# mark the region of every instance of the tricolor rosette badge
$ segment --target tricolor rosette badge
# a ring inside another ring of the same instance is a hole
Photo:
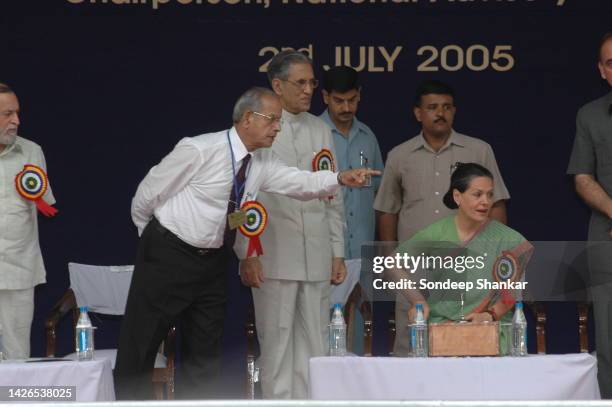
[[[494,271],[494,279],[499,282],[504,281],[514,281],[515,279],[518,267],[517,266],[517,261],[513,255],[508,252],[504,252],[496,261],[493,269]]]
[[[35,203],[39,211],[44,215],[48,217],[54,216],[58,211],[47,203],[42,199],[48,188],[48,179],[47,175],[43,169],[37,166],[30,164],[26,164],[21,172],[17,174],[15,179],[16,189],[20,196]]]
[[[519,272],[520,268],[516,258],[510,251],[504,251],[496,260],[493,267],[493,279],[498,282],[513,282],[519,280],[522,273]],[[508,305],[514,303],[515,299],[509,291],[504,289],[500,291],[501,298],[503,303]]]
[[[250,256],[254,251],[258,256],[263,254],[262,246],[259,237],[263,232],[267,224],[268,216],[265,207],[260,203],[256,201],[248,201],[242,204],[241,210],[246,213],[246,221],[240,228],[241,233],[249,238],[249,244],[247,252],[247,257]]]
[[[313,159],[312,163],[313,171],[317,171],[326,170],[334,172],[335,170],[335,165],[333,155],[330,150],[326,149],[322,149],[319,153],[317,153]]]
[[[335,165],[332,152],[327,149],[323,149],[313,157],[312,166],[314,172],[320,171],[322,170],[326,170],[334,172],[335,170]],[[329,200],[333,199],[333,196],[329,196]]]

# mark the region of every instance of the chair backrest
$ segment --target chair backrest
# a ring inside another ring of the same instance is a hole
[[[75,294],[77,306],[87,306],[90,311],[102,314],[117,315],[124,315],[126,304],[133,271],[133,265],[113,266],[100,266],[75,263],[68,263],[71,288]]]

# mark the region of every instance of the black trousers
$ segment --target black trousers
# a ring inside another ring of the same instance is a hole
[[[140,240],[134,272],[129,292],[126,309],[121,328],[116,365],[114,370],[117,399],[147,400],[153,397],[152,382],[152,372],[157,351],[172,324],[179,322],[181,326],[181,347],[182,361],[176,385],[176,397],[188,399],[214,398],[219,367],[220,347],[226,304],[226,270],[230,254],[224,248],[212,250],[199,250],[181,241],[153,219],[144,230]]]

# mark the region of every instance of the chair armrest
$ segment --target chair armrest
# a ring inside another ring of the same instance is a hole
[[[547,319],[545,305],[541,303],[535,302],[536,316],[536,325],[537,347],[537,354],[546,354],[546,321]]]
[[[536,322],[536,348],[538,354],[546,354],[546,319],[547,321],[546,310],[544,304],[540,302],[534,301],[530,301],[526,304],[531,308],[534,318]]]
[[[372,307],[370,301],[364,300],[361,305],[360,309],[364,322],[364,356],[372,356],[373,327],[373,316]]]
[[[55,356],[56,342],[56,328],[57,324],[68,312],[73,311],[73,325],[77,322],[74,320],[76,309],[76,300],[73,291],[69,288],[62,297],[55,305],[49,313],[45,320],[46,342],[46,356],[51,357]]]
[[[252,303],[249,306],[247,313],[247,320],[245,326],[247,345],[247,355],[246,378],[246,399],[252,400],[255,399],[255,394],[256,368],[255,364],[256,356],[256,331],[254,309]]]
[[[388,342],[389,356],[394,356],[394,346],[396,334],[396,329],[395,310],[395,306],[392,307],[394,308],[390,311],[388,319]]]
[[[169,330],[167,336],[165,340],[164,349],[166,353],[167,367],[174,369],[175,359],[175,346],[176,328],[173,324]]]
[[[577,303],[578,313],[579,335],[580,353],[589,353],[588,333],[588,310],[589,306],[588,303],[582,302]]]

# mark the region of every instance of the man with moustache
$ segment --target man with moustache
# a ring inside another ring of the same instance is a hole
[[[363,166],[366,159],[368,167],[383,171],[383,161],[378,142],[374,133],[369,127],[357,119],[356,115],[361,96],[361,87],[359,83],[358,73],[351,67],[342,66],[331,68],[324,73],[323,88],[322,92],[324,102],[328,107],[319,117],[331,127],[337,158],[337,164],[340,169],[358,168]],[[346,259],[361,259],[361,244],[365,241],[373,241],[375,237],[375,217],[373,207],[374,198],[380,182],[380,178],[373,178],[371,187],[355,189],[346,187],[343,191],[344,205],[347,226],[344,234]]]
[[[412,237],[415,233],[437,220],[447,216],[455,212],[443,204],[442,197],[449,188],[451,172],[457,162],[482,164],[494,175],[494,203],[489,216],[506,224],[506,212],[505,201],[510,197],[499,171],[491,146],[482,140],[458,133],[453,129],[453,125],[456,109],[453,89],[447,84],[440,81],[430,80],[420,84],[417,89],[413,112],[417,121],[421,123],[422,129],[420,134],[393,148],[388,155],[380,188],[375,200],[374,207],[379,213],[378,222],[380,241],[402,242]],[[409,302],[400,294],[396,299],[396,337],[394,347],[394,355],[405,356],[409,351],[408,318]]]
[[[17,175],[22,172],[26,164],[34,165],[46,172],[46,161],[41,147],[35,143],[18,136],[20,106],[16,95],[8,85],[0,83],[0,210],[2,214],[0,218],[0,333],[6,358],[15,359],[29,358],[30,354],[30,332],[34,307],[34,286],[46,282],[45,270],[39,242],[37,205],[17,192],[15,180]],[[48,205],[55,204],[55,199],[49,186],[42,198]]]
[[[191,399],[220,397],[218,378],[220,347],[227,292],[225,274],[238,227],[246,222],[246,216],[240,209],[244,201],[256,199],[260,190],[304,200],[326,197],[335,193],[340,185],[359,186],[371,171],[360,169],[336,173],[329,171],[314,173],[286,166],[269,148],[280,130],[281,106],[278,96],[267,88],[252,88],[244,93],[235,104],[233,112],[233,127],[223,131],[182,139],[160,163],[151,169],[139,186],[132,203],[132,217],[141,237],[121,329],[115,374],[118,399],[148,399],[152,397],[151,377],[156,353],[171,324],[180,321],[182,362],[177,388],[177,397]]]
[[[361,97],[361,88],[357,71],[351,67],[343,66],[331,67],[324,74],[322,96],[327,108],[319,117],[330,126],[336,150],[338,169],[358,168],[364,166],[383,171],[383,161],[378,142],[374,133],[367,125],[357,119],[356,115]],[[380,184],[380,177],[372,178],[370,187],[360,188],[347,188],[343,190],[344,209],[346,221],[346,227],[344,231],[345,259],[361,259],[361,245],[365,242],[375,241],[375,215],[373,207],[374,198]],[[363,354],[363,320],[357,306],[352,335],[353,339],[351,352],[358,354]]]
[[[612,343],[610,339],[612,332],[612,259],[609,243],[594,243],[612,241],[612,91],[606,95],[585,105],[578,111],[576,121],[576,133],[567,173],[574,176],[576,192],[592,210],[588,235],[590,244],[588,253],[591,293],[593,300],[598,368],[598,380],[602,399],[612,399]],[[598,68],[602,79],[612,86],[612,31],[603,37],[600,43],[598,58]]]
[[[342,194],[332,194],[318,201],[300,202],[274,194],[262,193],[258,200],[267,208],[269,224],[261,237],[264,253],[262,257],[251,257],[241,261],[241,278],[245,284],[252,287],[257,332],[261,351],[260,363],[263,398],[288,399],[308,399],[308,365],[310,357],[326,355],[327,350],[328,326],[330,314],[330,283],[339,284],[345,279],[343,227],[344,219]],[[333,142],[330,129],[322,120],[308,113],[314,90],[318,85],[313,73],[312,61],[302,53],[290,49],[275,55],[268,67],[268,78],[272,88],[281,100],[283,125],[271,149],[287,164],[308,171],[334,166],[329,155],[334,156]]]

